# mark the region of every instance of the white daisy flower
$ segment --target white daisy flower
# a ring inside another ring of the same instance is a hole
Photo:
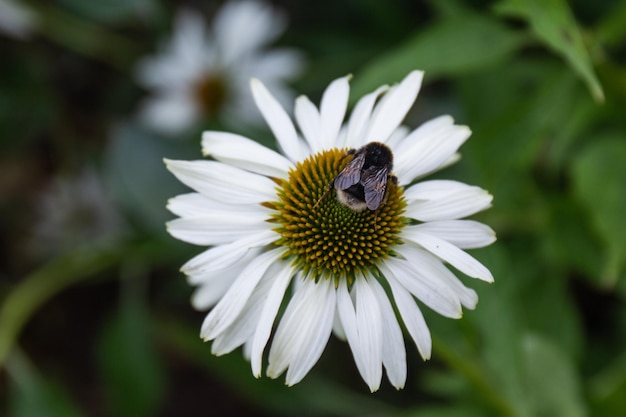
[[[190,10],[184,10],[179,13],[174,23],[172,38],[165,43],[160,53],[141,61],[138,67],[138,81],[153,93],[143,104],[139,117],[148,125],[164,133],[179,133],[206,118],[217,118],[231,124],[259,124],[263,121],[256,109],[249,90],[246,86],[249,79],[253,77],[261,79],[277,93],[279,98],[286,101],[293,97],[284,83],[293,79],[301,72],[302,60],[300,54],[291,49],[282,48],[266,49],[286,28],[286,18],[267,4],[254,1],[229,1],[216,14],[211,27],[207,28],[201,15]]]
[[[185,161],[166,160],[167,167],[178,179],[196,191],[170,199],[168,209],[179,217],[167,224],[170,235],[192,244],[212,246],[181,267],[192,285],[199,286],[191,301],[198,310],[213,307],[201,327],[201,338],[213,341],[212,353],[223,355],[242,345],[256,377],[261,376],[263,357],[274,323],[278,322],[270,349],[266,374],[274,379],[286,371],[286,385],[299,383],[319,359],[332,332],[348,342],[360,374],[372,392],[379,388],[384,368],[391,384],[398,389],[404,386],[407,374],[406,352],[401,327],[402,322],[424,360],[431,356],[431,336],[420,310],[422,304],[447,317],[460,319],[463,307],[474,309],[478,296],[448,269],[448,264],[469,277],[492,282],[492,273],[464,250],[486,246],[495,241],[495,234],[488,226],[464,218],[491,206],[492,196],[480,188],[449,180],[416,181],[456,160],[456,152],[470,135],[469,127],[455,125],[451,117],[443,116],[429,121],[412,131],[398,127],[416,99],[424,73],[414,70],[397,86],[380,88],[359,100],[347,122],[343,123],[349,96],[349,77],[337,79],[324,92],[319,109],[302,95],[295,101],[295,116],[299,131],[279,103],[260,81],[252,80],[251,87],[256,102],[277,140],[281,153],[268,149],[248,138],[231,133],[208,131],[202,137],[203,152],[215,160]],[[348,197],[363,204],[355,209]],[[279,314],[281,303],[286,303],[284,314]],[[364,152],[373,147],[381,153]]]

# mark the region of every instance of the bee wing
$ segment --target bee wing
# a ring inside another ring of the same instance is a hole
[[[345,190],[354,185],[358,183],[361,179],[361,171],[365,161],[365,155],[364,151],[359,153],[356,153],[354,157],[339,174],[336,178],[334,182],[335,187],[340,190]]]
[[[380,168],[382,169],[370,170],[364,170],[362,182],[364,189],[364,196],[368,209],[373,210],[377,210],[383,201],[387,184],[388,176],[388,168]]]

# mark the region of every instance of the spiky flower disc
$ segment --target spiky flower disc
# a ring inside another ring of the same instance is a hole
[[[386,201],[378,211],[367,210],[355,211],[339,202],[332,186],[333,181],[349,161],[352,156],[346,156],[346,149],[333,149],[318,153],[297,164],[290,172],[286,180],[282,180],[278,192],[279,201],[270,205],[278,211],[271,217],[280,225],[275,229],[281,236],[276,244],[288,247],[284,257],[289,260],[308,277],[315,278],[334,279],[337,285],[341,278],[347,278],[349,285],[353,282],[355,276],[375,268],[376,264],[390,256],[392,246],[400,244],[399,233],[405,223],[402,214],[405,204],[401,188],[397,187],[392,180],[388,180]]]

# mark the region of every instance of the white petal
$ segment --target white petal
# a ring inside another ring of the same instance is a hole
[[[426,135],[419,128],[405,138],[400,148],[395,150],[394,155],[398,155],[395,161],[395,171],[401,184],[407,184],[418,178],[438,170],[449,163],[450,159],[457,151],[462,144],[470,137],[471,133],[469,127],[463,126],[452,125],[444,127]],[[452,120],[445,117],[442,120]]]
[[[211,156],[220,161],[233,166],[265,176],[280,178],[285,178],[292,165],[290,161],[278,153],[252,140],[242,136],[230,133],[213,131],[205,131],[202,136],[202,144],[204,156]]]
[[[425,122],[406,135],[404,139],[398,143],[394,150],[398,154],[394,161],[396,168],[400,167],[404,172],[409,167],[413,166],[415,157],[420,158],[419,153],[424,153],[424,150],[435,148],[449,136],[449,133],[455,130],[454,119],[448,115],[444,115],[432,119]]]
[[[220,162],[199,160],[195,161],[180,161],[164,159],[167,168],[184,184],[206,196],[232,204],[240,204],[259,203],[265,201],[273,201],[276,197],[276,184],[270,179]]]
[[[269,355],[268,376],[276,378],[288,367],[286,385],[292,385],[300,381],[317,361],[321,355],[330,335],[333,320],[335,300],[335,294],[333,282],[329,279],[322,279],[317,283],[307,278],[294,295],[285,312],[276,333]]]
[[[285,262],[281,262],[278,269],[274,271],[274,276],[272,287],[267,295],[267,299],[264,303],[262,311],[259,312],[259,320],[253,338],[251,345],[250,358],[253,375],[257,378],[261,376],[262,358],[265,347],[269,339],[272,328],[274,322],[285,293],[294,273],[294,267]]]
[[[200,194],[193,192],[195,193],[190,193],[179,195],[168,200],[166,208],[174,214],[180,217],[196,217],[212,209],[215,202]]]
[[[232,264],[225,268],[214,270],[208,270],[192,274],[187,276],[187,280],[190,285],[198,285],[202,288],[209,286],[215,289],[215,291],[220,291],[223,286],[226,285],[226,289],[232,284],[250,262],[261,254],[263,250],[262,248],[256,248],[249,251],[246,255],[241,258],[239,263]],[[193,306],[198,309],[202,310],[210,308],[214,303],[210,304],[206,301],[203,305]],[[215,297],[209,294],[204,294],[205,297]],[[223,291],[217,300],[222,297],[225,291]],[[221,283],[215,284],[216,280]]]
[[[192,73],[199,74],[203,69],[205,61],[204,57],[211,47],[208,43],[207,30],[203,16],[193,10],[187,9],[183,9],[177,15],[174,23],[173,36],[170,44],[166,52],[172,60],[170,65],[177,65]]]
[[[243,357],[248,361],[250,361],[251,351],[252,339],[248,339],[244,344],[242,350]]]
[[[229,353],[233,350],[242,345],[252,337],[259,322],[259,317],[273,281],[270,268],[257,286],[240,313],[230,326],[216,336],[211,347],[211,351],[214,355],[219,356]]]
[[[420,182],[406,189],[405,193],[408,203],[405,215],[421,221],[446,220],[452,220],[468,216],[490,207],[493,196],[481,188],[450,180],[432,180]]]
[[[397,248],[399,253],[415,268],[422,270],[433,278],[446,285],[463,306],[471,309],[475,308],[478,298],[474,290],[465,287],[455,275],[445,266],[441,260],[431,253],[409,242]]]
[[[261,232],[250,234],[229,244],[213,247],[194,257],[181,267],[181,271],[189,275],[198,274],[207,271],[219,270],[227,268],[237,263],[253,248],[265,246],[276,240],[278,236],[274,231],[266,230]]]
[[[389,380],[396,389],[400,389],[404,387],[407,375],[407,371],[406,352],[402,332],[392,306],[383,288],[376,279],[370,279],[369,282],[379,305],[382,319],[383,361],[387,374]]]
[[[353,302],[348,291],[346,279],[341,279],[337,289],[337,311],[340,321],[354,358],[358,370],[362,378],[365,380],[366,370],[365,364],[363,361],[363,348],[359,342],[356,318],[356,314]]]
[[[403,125],[402,125],[395,129],[394,131],[386,142],[386,145],[395,152],[399,147],[399,145],[406,137],[409,133],[409,128]]]
[[[420,89],[424,73],[421,71],[412,71],[403,80],[400,84],[391,88],[385,95],[374,111],[365,143],[374,141],[381,142],[385,142],[393,132],[400,124],[410,109],[414,102]]]
[[[314,153],[320,151],[322,148],[321,135],[322,129],[321,124],[321,120],[319,112],[315,105],[305,96],[299,96],[295,102],[295,117],[302,132],[313,154]]]
[[[320,107],[320,113],[322,132],[322,149],[328,149],[336,147],[337,137],[345,115],[348,101],[349,91],[349,80],[352,76],[347,76],[334,80],[327,88],[322,97]]]
[[[4,33],[19,39],[24,40],[28,39],[35,31],[37,29],[39,18],[28,6],[19,1],[3,0],[0,4],[2,7],[2,12],[0,16],[0,32]]]
[[[216,356],[221,356],[230,353],[237,348],[245,343],[249,338],[255,327],[260,307],[258,302],[249,309],[245,309],[237,320],[229,327],[215,338],[211,347],[211,353]]]
[[[264,50],[262,54],[258,54],[254,58],[250,60],[250,65],[252,74],[248,79],[252,77],[257,78],[264,81],[275,95],[274,87],[277,85],[284,85],[285,81],[292,80],[304,71],[305,61],[303,54],[298,50],[286,48],[275,48],[270,50]],[[290,96],[289,104],[293,101],[293,95]],[[287,103],[283,101],[277,96],[281,103]]]
[[[218,270],[211,270],[198,273],[187,276],[187,280],[190,285],[201,285],[194,293],[192,297],[192,304],[195,309],[200,310],[207,310],[215,305],[224,295],[228,289],[235,281],[249,263],[261,253],[261,249],[257,248],[249,251],[241,260],[240,262]]]
[[[393,274],[390,270],[384,268],[383,272],[389,284],[393,294],[396,305],[407,330],[414,341],[420,354],[424,360],[430,359],[432,348],[432,341],[430,333],[423,316],[419,308],[411,294],[396,280]]]
[[[193,86],[198,81],[210,70],[215,59],[215,50],[208,41],[206,34],[206,28],[203,17],[192,11],[184,9],[177,14],[172,30],[172,37],[161,46],[158,54],[151,57],[142,58],[137,66],[137,78],[140,84],[154,90],[156,95],[166,95],[176,92],[184,94],[193,99],[190,93]]]
[[[444,267],[444,270],[447,271],[440,274],[440,278],[445,281],[448,285],[455,293],[463,306],[469,309],[475,309],[478,302],[478,296],[476,292],[472,289],[467,287],[450,271]]]
[[[444,169],[455,164],[461,160],[461,155],[458,151],[451,156],[438,168],[436,169]]]
[[[265,207],[254,204],[229,204],[222,201],[217,201],[199,193],[187,193],[175,197],[168,200],[167,209],[179,217],[201,217],[210,212],[228,212],[249,213],[252,215],[263,213],[268,217],[272,211]]]
[[[410,292],[426,305],[438,313],[446,317],[453,318],[459,318],[463,315],[460,301],[456,295],[449,287],[437,274],[437,269],[433,267],[430,259],[420,255],[419,250],[413,250],[410,261],[396,258],[392,258],[387,261],[386,265],[400,284],[401,284]]]
[[[323,287],[318,289],[318,296],[313,305],[307,312],[313,313],[309,316],[314,318],[314,324],[306,336],[287,371],[286,380],[286,385],[291,386],[301,381],[315,364],[319,359],[327,343],[331,333],[334,316],[334,310],[336,295],[332,281],[328,279]],[[302,312],[306,314],[307,310]]]
[[[296,162],[302,160],[306,155],[301,154],[302,150],[296,130],[288,114],[280,104],[265,87],[262,82],[257,79],[252,79],[250,84],[255,102],[260,110],[277,140],[281,149],[292,162]]]
[[[371,392],[378,390],[381,381],[382,375],[383,336],[382,323],[382,315],[377,301],[369,282],[364,278],[357,278],[354,283],[354,287],[356,291],[356,323],[358,335],[358,342],[362,349],[364,369],[365,374],[363,377]]]
[[[337,306],[337,311],[334,318],[333,324],[333,328],[332,332],[338,339],[343,341],[347,341],[347,337],[342,323],[340,317],[338,308]]]
[[[442,239],[419,231],[409,226],[403,229],[402,234],[402,238],[416,243],[453,266],[470,277],[477,278],[489,282],[493,282],[493,277],[490,271],[483,265],[474,258],[454,245]]]
[[[232,278],[223,273],[222,279],[213,279],[209,280],[194,291],[191,299],[191,303],[194,309],[201,311],[206,310],[215,305],[224,295],[232,283],[232,279],[238,275],[234,275]],[[240,272],[239,270],[232,272]]]
[[[260,232],[270,230],[272,226],[266,222],[267,216],[261,212],[257,213],[245,212],[221,212],[213,211],[200,217],[175,219],[166,223],[167,230],[173,237],[186,242],[198,245],[219,245],[233,242],[235,240],[243,238],[251,234],[256,234]]]
[[[245,71],[238,73],[230,70],[228,83],[229,93],[220,109],[220,115],[225,125],[229,126],[240,131],[242,126],[250,126],[256,129],[261,129],[266,130],[267,124],[261,113],[255,103],[249,84],[250,80],[254,75]],[[293,101],[291,97],[286,101],[281,97],[280,93],[272,90],[281,104],[289,104]],[[277,88],[270,83],[273,89]]]
[[[237,278],[224,296],[203,322],[201,330],[201,337],[205,340],[212,340],[229,326],[230,326],[244,308],[254,290],[266,271],[272,263],[277,261],[284,252],[284,248],[279,248],[263,253],[251,261]]]
[[[139,118],[144,124],[160,132],[170,135],[179,134],[190,128],[199,120],[200,114],[200,110],[193,98],[184,91],[180,92],[177,91],[172,93],[168,93],[147,99],[140,105]]]
[[[238,318],[223,332],[216,337],[212,347],[212,353],[219,355],[228,353],[245,343],[248,347],[245,355],[253,364],[253,370],[256,362],[254,358],[255,342],[259,345],[258,359],[259,373],[260,371],[260,362],[264,347],[267,342],[275,317],[290,279],[293,274],[293,269],[288,263],[279,261],[272,264],[255,290]],[[255,372],[255,376],[261,376]]]
[[[196,75],[192,69],[185,66],[181,66],[176,60],[177,56],[164,53],[161,55],[141,58],[138,62],[135,71],[138,84],[152,90],[155,95],[163,97],[165,95],[178,93],[184,95],[188,93],[191,86],[196,80]]]
[[[270,42],[283,32],[286,26],[286,20],[283,14],[277,12],[268,4],[255,1],[231,1],[224,4],[215,16],[213,24],[216,40],[222,49],[223,58],[228,64],[239,60]]]
[[[396,150],[401,153],[405,153],[422,141],[427,141],[440,136],[445,137],[445,134],[454,128],[454,119],[448,115],[442,115],[424,122],[416,128],[399,143]]]
[[[383,85],[373,92],[366,95],[358,101],[353,110],[349,121],[346,139],[346,143],[339,147],[345,147],[343,146],[358,148],[365,144],[365,134],[373,107],[380,94],[388,90],[389,86]]]
[[[431,221],[417,225],[412,227],[421,231],[445,240],[462,249],[482,248],[489,245],[496,240],[495,233],[491,228],[484,224],[471,220],[443,220],[439,221]]]
[[[297,288],[288,304],[287,308],[283,315],[273,340],[270,350],[268,361],[267,375],[271,378],[277,378],[287,369],[299,347],[296,343],[302,343],[302,336],[296,333],[304,327],[298,320],[306,321],[306,317],[294,316],[293,312],[302,309],[302,304],[306,302],[306,298],[310,296],[307,292],[315,290],[310,287],[310,283],[307,282]]]

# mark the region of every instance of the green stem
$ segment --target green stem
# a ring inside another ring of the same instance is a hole
[[[439,358],[446,362],[449,366],[467,379],[476,389],[487,403],[492,405],[492,407],[498,411],[499,415],[510,417],[518,417],[518,413],[512,408],[507,400],[490,382],[486,377],[483,371],[473,362],[465,358],[460,356],[443,342],[436,338],[433,338],[433,347],[437,352]]]
[[[22,329],[29,319],[44,303],[69,286],[86,279],[115,265],[126,259],[138,257],[145,259],[149,257],[155,259],[163,259],[167,257],[155,256],[155,245],[119,245],[114,249],[104,249],[98,250],[92,247],[78,249],[60,256],[25,278],[19,282],[7,296],[0,308],[0,368],[4,362],[8,354],[14,345]]]

